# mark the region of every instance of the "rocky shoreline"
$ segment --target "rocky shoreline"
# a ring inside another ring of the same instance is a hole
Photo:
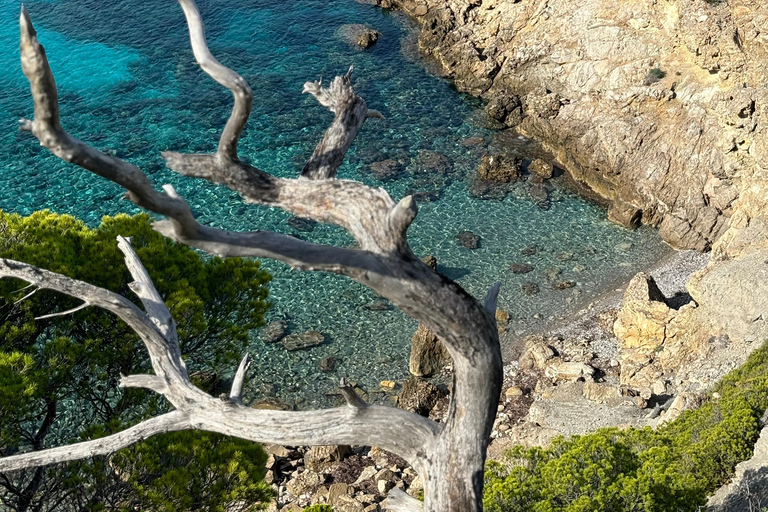
[[[385,8],[400,8],[421,23],[419,51],[434,60],[459,89],[487,100],[486,113],[497,122],[539,142],[573,178],[610,202],[609,219],[626,226],[652,225],[673,248],[697,250],[680,252],[620,288],[605,293],[568,321],[544,326],[539,334],[522,336],[505,325],[503,312],[498,316],[505,359],[505,381],[488,457],[500,457],[509,445],[545,445],[555,436],[585,433],[606,426],[655,426],[675,418],[684,409],[697,406],[713,383],[742,363],[768,336],[768,75],[768,8],[755,0],[721,2],[642,1],[619,5],[605,0],[553,0],[504,2],[499,0],[363,0]],[[420,413],[438,419],[444,407],[450,366],[429,381],[417,377],[404,383],[399,405],[408,407],[407,393],[430,397],[430,407]],[[338,510],[378,510],[384,505],[362,480],[344,486],[346,497]],[[372,482],[389,465],[391,483],[416,494],[419,487],[405,477],[407,468],[374,460],[382,454],[358,453],[372,469],[362,469]],[[331,502],[327,476],[303,497],[283,493],[285,504]],[[436,342],[424,331],[419,338],[433,349]]]

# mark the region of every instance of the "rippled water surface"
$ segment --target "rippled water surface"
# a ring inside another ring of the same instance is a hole
[[[382,110],[387,119],[366,122],[339,175],[386,188],[396,200],[411,192],[425,192],[418,217],[409,234],[416,254],[437,256],[440,270],[480,297],[495,280],[503,283],[500,305],[519,326],[534,317],[562,316],[612,283],[661,258],[668,250],[654,233],[644,230],[630,232],[608,223],[602,209],[567,192],[557,178],[548,184],[548,199],[541,200],[542,188],[524,182],[514,185],[503,200],[475,200],[468,195],[466,181],[485,151],[506,147],[503,137],[484,126],[479,103],[454,91],[447,82],[428,74],[413,52],[413,27],[401,16],[350,0],[239,0],[199,1],[213,54],[249,79],[255,94],[254,109],[239,149],[257,167],[280,176],[297,175],[332,116],[300,91],[305,80],[329,79],[354,65],[354,84],[371,108]],[[287,213],[241,203],[234,192],[204,182],[181,178],[163,168],[160,151],[212,152],[231,107],[231,96],[198,69],[192,56],[180,7],[172,0],[48,0],[26,2],[45,46],[59,86],[63,125],[74,135],[99,148],[139,165],[157,185],[172,182],[204,223],[236,230],[271,229],[322,243],[349,244],[352,240],[337,227],[290,224]],[[373,311],[366,307],[378,298],[362,286],[338,276],[292,272],[279,263],[264,262],[273,275],[271,319],[287,320],[293,333],[316,329],[325,335],[324,345],[290,354],[279,344],[266,345],[254,333],[252,351],[257,363],[249,387],[253,399],[271,395],[302,408],[335,400],[326,395],[344,375],[372,392],[383,379],[398,380],[406,376],[409,342],[416,324],[394,308]],[[18,62],[18,1],[0,0],[0,208],[25,214],[44,208],[75,215],[93,225],[105,214],[138,211],[121,197],[120,188],[52,157],[31,136],[17,131],[17,119],[32,116],[32,102]],[[350,23],[366,23],[382,33],[378,43],[368,51],[356,50],[339,36],[338,27]],[[401,178],[380,183],[368,170],[368,164],[393,157],[404,166]],[[468,229],[482,238],[476,251],[457,245],[454,235]],[[318,372],[319,360],[332,355],[342,361],[333,373]],[[528,263],[534,268],[528,274],[513,274],[510,263]],[[537,283],[539,294],[525,296],[520,284]],[[557,291],[554,282],[575,281],[575,287]],[[467,144],[468,137],[483,137],[484,144]],[[538,246],[536,254],[520,254],[532,244]]]

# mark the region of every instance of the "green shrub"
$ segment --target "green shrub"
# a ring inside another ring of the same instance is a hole
[[[646,76],[644,80],[644,85],[649,86],[653,84],[658,82],[666,76],[665,72],[659,68],[652,68]]]
[[[556,439],[549,448],[511,449],[503,461],[489,461],[486,472],[485,509],[489,512],[578,512],[597,511],[638,512],[695,511],[706,502],[706,496],[728,481],[737,463],[750,457],[761,430],[760,418],[768,406],[768,343],[749,356],[746,363],[723,378],[713,391],[721,396],[715,400],[711,394],[700,408],[685,412],[675,421],[655,431],[651,429],[603,429],[588,435]]]
[[[333,508],[329,505],[323,504],[317,504],[311,506],[304,509],[303,512],[333,512]]]
[[[164,512],[193,511],[216,512],[248,512],[264,509],[263,504],[272,498],[274,492],[263,480],[267,455],[260,444],[207,432],[183,431],[156,436],[119,452],[111,460],[113,467],[123,474],[134,490],[130,505],[122,507],[125,512],[136,510]]]

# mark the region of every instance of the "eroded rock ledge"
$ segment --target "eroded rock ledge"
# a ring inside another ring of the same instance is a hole
[[[435,58],[460,90],[488,99],[488,113],[527,136],[537,139],[578,179],[612,202],[609,218],[626,226],[640,222],[658,227],[663,238],[677,248],[708,250],[730,228],[743,229],[764,211],[768,188],[768,76],[768,7],[760,0],[731,0],[719,3],[702,0],[643,0],[619,2],[608,0],[364,0],[385,7],[401,8],[423,23],[418,45],[423,53]]]

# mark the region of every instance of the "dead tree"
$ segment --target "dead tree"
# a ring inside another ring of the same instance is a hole
[[[186,429],[200,429],[266,443],[289,445],[318,445],[341,444],[376,446],[403,456],[420,475],[425,485],[424,504],[398,491],[390,495],[390,511],[469,512],[482,510],[483,468],[501,387],[502,365],[495,315],[499,285],[492,286],[483,305],[458,285],[431,269],[414,255],[405,234],[418,211],[410,195],[396,203],[386,191],[335,177],[346,153],[367,117],[382,117],[354,92],[348,74],[335,78],[326,89],[318,82],[307,82],[303,89],[333,113],[335,118],[297,179],[279,179],[237,159],[237,143],[252,107],[252,90],[243,78],[217,61],[207,48],[202,20],[193,0],[180,0],[189,28],[192,49],[201,69],[234,94],[234,109],[224,129],[215,154],[162,153],[169,168],[183,175],[225,184],[247,202],[276,207],[298,216],[343,227],[356,239],[358,248],[324,246],[268,231],[232,232],[200,225],[184,200],[167,184],[163,194],[153,188],[145,174],[134,165],[98,151],[66,133],[60,124],[55,80],[25,7],[20,14],[22,68],[30,83],[34,104],[34,120],[21,120],[21,129],[30,132],[56,156],[121,185],[132,202],[167,219],[154,223],[154,228],[169,238],[222,257],[255,257],[276,259],[300,270],[334,272],[366,285],[436,333],[443,340],[453,360],[454,382],[450,407],[444,424],[402,410],[365,404],[341,381],[347,407],[297,412],[256,410],[242,405],[240,398],[247,362],[241,363],[228,400],[211,397],[191,384],[180,354],[174,321],[126,239],[118,240],[134,280],[132,288],[144,306],[144,311],[128,300],[108,291],[15,261],[0,260],[0,277],[13,277],[81,299],[84,307],[97,306],[115,313],[141,336],[149,352],[155,375],[123,376],[120,386],[146,388],[163,395],[175,409],[108,437],[0,459],[0,472],[108,454],[155,434]]]

